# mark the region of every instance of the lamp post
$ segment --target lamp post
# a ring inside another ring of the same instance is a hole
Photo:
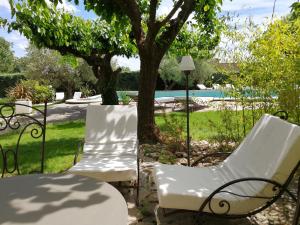
[[[183,56],[180,65],[180,70],[183,71],[186,76],[186,104],[187,128],[187,140],[186,140],[188,160],[188,166],[190,166],[190,138],[189,119],[189,91],[188,82],[188,78],[191,72],[191,71],[195,70],[195,66],[193,60],[191,56]]]

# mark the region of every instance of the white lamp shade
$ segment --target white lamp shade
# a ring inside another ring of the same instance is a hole
[[[195,70],[195,66],[193,60],[191,56],[183,56],[181,62],[179,66],[181,71],[190,71]]]

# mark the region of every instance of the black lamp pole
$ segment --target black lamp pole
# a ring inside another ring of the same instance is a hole
[[[191,71],[184,71],[184,72],[186,76],[186,113],[187,121],[186,119],[187,125],[187,138],[186,142],[187,148],[187,153],[188,159],[187,157],[188,165],[189,167],[190,165],[190,136],[189,121],[190,117],[189,119],[189,84],[188,79],[190,72]]]

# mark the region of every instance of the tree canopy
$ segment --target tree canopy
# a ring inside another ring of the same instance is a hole
[[[158,141],[155,132],[154,109],[154,95],[159,66],[163,57],[170,47],[183,26],[189,18],[195,21],[198,27],[202,32],[200,43],[204,44],[211,38],[220,34],[217,11],[219,11],[223,0],[174,0],[173,5],[167,15],[163,16],[158,16],[158,9],[163,1],[159,0],[99,0],[85,0],[84,3],[87,10],[93,10],[102,19],[106,20],[109,24],[117,20],[116,28],[121,27],[117,25],[125,26],[130,23],[130,29],[125,31],[128,38],[132,37],[135,41],[129,43],[135,43],[141,62],[139,81],[138,128],[139,140],[142,142],[149,142]],[[37,7],[37,11],[47,5],[46,0],[28,0],[29,5]],[[56,4],[63,0],[49,0]],[[17,13],[14,8],[12,14]],[[78,4],[78,0],[73,1]]]
[[[9,22],[6,20],[2,19],[2,25],[8,27],[8,30],[17,30],[38,47],[45,47],[59,51],[62,55],[71,54],[77,57],[83,58],[93,69],[93,71],[98,80],[98,90],[102,95],[104,104],[118,104],[118,99],[116,92],[116,77],[120,70],[114,71],[111,65],[111,58],[116,55],[132,56],[136,52],[135,47],[130,38],[130,28],[129,23],[119,23],[116,18],[112,18],[109,23],[99,18],[95,20],[85,20],[82,18],[60,10],[55,5],[49,4],[42,7],[25,0],[12,5],[12,14],[15,15],[15,21]]]
[[[85,20],[81,17],[75,16],[69,13],[59,9],[53,5],[47,5],[47,7],[39,7],[24,0],[13,5],[13,7],[16,20],[9,23],[5,20],[2,19],[2,24],[8,26],[8,30],[17,30],[38,47],[46,47],[57,50],[64,54],[71,53],[76,56],[84,58],[88,61],[96,54],[106,54],[132,56],[134,45],[130,42],[129,35],[130,27],[125,24],[119,24],[116,19],[112,19],[109,23],[99,18],[95,20]]]

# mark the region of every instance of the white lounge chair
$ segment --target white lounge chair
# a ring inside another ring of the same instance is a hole
[[[74,92],[73,99],[80,99],[82,95],[82,92]]]
[[[220,165],[201,168],[196,168],[172,165],[166,165],[160,164],[156,165],[154,172],[154,176],[157,189],[159,203],[159,207],[164,208],[180,209],[198,211],[202,213],[208,213],[212,215],[233,218],[237,218],[252,215],[266,208],[279,198],[286,190],[291,178],[300,164],[300,127],[282,120],[274,116],[268,115],[264,115],[256,124],[251,131],[237,149]],[[295,202],[297,197],[293,196]]]
[[[191,108],[192,111],[200,109],[204,107],[209,106],[207,105],[215,99],[212,97],[196,97],[190,96],[189,99],[189,104]],[[183,107],[186,107],[186,97],[180,96],[175,97],[175,103],[185,106]]]
[[[64,100],[65,94],[64,96],[64,92],[56,92],[55,95],[55,101],[60,101]]]
[[[214,89],[218,90],[219,89],[222,87],[218,84],[212,84],[213,88]]]
[[[228,89],[234,89],[234,86],[231,84],[225,84],[225,88]]]
[[[174,109],[176,102],[175,103],[175,98],[173,97],[158,97],[160,98],[156,98],[154,99],[154,103],[155,107],[166,107],[168,103],[169,104],[173,104],[172,108]]]
[[[109,182],[124,181],[136,181],[137,193],[137,200],[138,198],[139,170],[138,150],[137,127],[137,111],[136,106],[128,105],[116,105],[112,106],[106,105],[89,105],[87,108],[85,136],[82,159],[69,170],[70,173],[92,177],[100,180]],[[75,159],[75,164],[76,162],[77,156]]]
[[[102,102],[102,98],[101,95],[97,95],[93,96],[90,96],[85,98],[73,99],[69,99],[65,101],[66,103],[71,104],[85,104],[96,103],[100,103]]]
[[[197,84],[197,87],[201,90],[210,90],[213,88],[209,88],[207,87],[203,84]]]

